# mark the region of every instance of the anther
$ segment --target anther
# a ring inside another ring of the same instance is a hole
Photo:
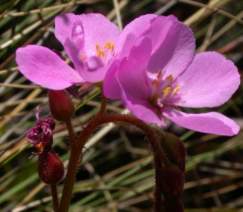
[[[105,57],[105,54],[104,49],[103,51],[99,44],[96,44],[96,55],[101,58]]]
[[[112,51],[114,50],[114,43],[110,42],[106,42],[104,46],[104,48],[109,50]]]
[[[170,75],[166,77],[166,80],[172,83],[174,79],[172,75]]]
[[[168,87],[164,87],[162,90],[162,93],[164,97],[166,97],[170,94],[172,93],[172,88],[170,86],[166,86]]]
[[[180,88],[181,87],[177,84],[175,88],[173,90],[172,94],[177,94],[179,92]]]

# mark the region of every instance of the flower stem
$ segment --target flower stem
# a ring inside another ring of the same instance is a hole
[[[70,118],[67,122],[66,120],[66,125],[70,139],[69,140],[71,145],[74,145],[75,141],[76,143],[75,138],[76,137],[72,124],[72,123]]]
[[[52,184],[50,185],[52,198],[53,204],[53,210],[56,212],[58,212],[59,202],[57,192],[57,188],[56,184]]]
[[[71,145],[71,149],[69,161],[66,178],[65,178],[63,191],[62,194],[61,201],[59,207],[59,211],[62,212],[68,211],[69,206],[71,199],[72,191],[75,180],[76,170],[78,165],[79,159],[81,156],[82,147],[78,146],[76,140],[76,135],[73,128],[72,123],[70,118],[67,122],[66,120],[66,126],[68,131],[70,144]]]
[[[110,115],[103,113],[98,113],[97,116],[90,120],[86,127],[83,130],[72,147],[71,152],[70,159],[68,167],[67,175],[65,181],[62,197],[59,209],[60,212],[67,212],[71,199],[73,186],[75,181],[75,177],[77,168],[82,151],[83,147],[88,139],[96,128],[101,125],[110,122],[122,122],[129,123],[136,126],[145,132],[151,145],[152,149],[154,153],[154,158],[156,170],[155,175],[156,173],[156,184],[160,185],[161,181],[158,172],[169,162],[160,144],[159,139],[153,129],[151,128],[140,120],[134,117],[129,115],[125,115],[115,114]],[[161,190],[157,188],[159,186],[156,186],[155,193],[155,211],[157,212],[161,211]]]
[[[70,157],[68,167],[66,178],[64,184],[64,186],[61,201],[59,207],[59,212],[67,212],[68,210],[71,199],[72,191],[75,180],[76,172],[77,168],[81,153],[81,148],[76,148],[75,149],[74,144],[71,149]]]

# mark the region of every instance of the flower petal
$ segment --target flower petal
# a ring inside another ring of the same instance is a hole
[[[141,99],[145,100],[149,98],[151,93],[150,88],[148,83],[148,79],[146,71],[147,69],[147,65],[150,57],[151,47],[151,43],[150,39],[146,38],[145,37],[138,45],[133,48],[132,49],[129,55],[123,62],[120,67],[119,71],[117,73],[117,77],[120,84],[122,88],[127,95],[137,99]]]
[[[125,105],[129,110],[134,115],[138,118],[147,123],[151,124],[155,124],[159,126],[164,126],[164,123],[156,113],[153,108],[149,105],[147,101],[144,101],[127,96],[128,95],[124,92],[123,91],[122,96],[123,102]]]
[[[233,94],[239,86],[240,82],[240,76],[235,65],[229,60],[228,60],[222,55],[215,52],[207,52],[203,53],[200,53],[196,55],[192,63],[188,68],[182,75],[178,77],[178,82],[180,86],[181,100],[177,105],[182,106],[194,108],[199,107],[215,107],[220,105],[226,102]]]
[[[128,56],[123,58],[119,55],[113,62],[108,70],[105,78],[103,87],[105,96],[112,99],[117,99],[121,98],[121,90],[123,90],[128,96],[132,96],[134,98],[144,99],[148,98],[150,93],[150,89],[147,80],[147,73],[146,73],[148,61],[149,61],[151,49],[151,42],[148,38],[144,38],[139,40],[137,45],[132,48]]]
[[[55,90],[59,90],[67,88],[76,83],[83,82],[83,79],[69,66],[57,55],[52,51],[48,48],[36,45],[29,45],[18,49],[16,53],[16,60],[20,71],[26,78],[35,83],[43,87]]]
[[[175,16],[158,16],[153,22],[150,30],[151,34],[150,36],[153,43],[153,50],[152,57],[149,64],[148,70],[152,72],[157,72],[163,70],[164,76],[173,75],[173,77],[177,77],[180,73],[184,71],[187,66],[189,65],[193,58],[195,49],[195,40],[191,29],[178,20]]]
[[[117,78],[116,74],[119,69],[120,71],[120,66],[122,62],[119,60],[114,60],[110,66],[109,67],[104,79],[103,86],[103,92],[106,97],[113,100],[120,99],[121,97],[121,91],[119,83],[117,80]]]
[[[223,115],[219,113],[215,112],[204,113],[198,114],[189,114],[176,110],[168,112],[165,112],[164,115],[166,117],[175,123],[180,126],[188,129],[205,133],[215,134],[218,135],[231,136],[235,135],[239,132],[240,128],[239,127],[234,121]]]
[[[79,19],[80,16],[72,13],[68,13],[64,14],[61,15],[57,16],[56,15],[55,22],[55,36],[64,46],[66,39],[71,38],[72,34],[73,26]]]
[[[86,82],[92,83],[101,81],[104,79],[107,69],[107,67],[102,64],[99,63],[99,58],[95,57],[89,57],[85,63],[77,56],[81,54],[80,53],[79,49],[77,49],[76,45],[69,39],[67,39],[65,43],[65,49],[70,58],[71,58],[76,70],[82,77]],[[93,64],[94,68],[92,69],[91,67]]]
[[[111,48],[115,47],[116,41],[120,33],[119,29],[103,15],[94,13],[79,15],[70,14],[66,14],[56,19],[56,36],[61,40],[66,51],[73,62],[75,67],[79,72],[86,82],[95,82],[103,80],[104,76],[106,72],[106,68],[102,68],[107,64],[103,64],[103,62],[108,63],[113,54],[105,48]],[[105,56],[105,58],[99,58],[97,50],[109,52]],[[65,28],[67,35],[64,40],[61,29]],[[64,22],[65,18],[69,21]],[[64,23],[70,23],[70,25],[66,24]]]
[[[150,31],[152,21],[159,16],[152,14],[146,14],[134,19],[133,21],[126,25],[119,37],[116,50],[121,56],[127,56],[134,45],[134,43],[144,35],[145,35],[147,34],[145,33]]]
[[[97,13],[93,13],[78,15],[71,13],[66,13],[55,18],[55,35],[58,40],[64,45],[67,39],[69,39],[73,41],[81,38],[83,39],[85,51],[91,54],[96,54],[96,44],[103,46],[107,42],[111,42],[115,43],[120,33],[120,32],[117,26],[106,18],[106,17],[101,14]],[[82,46],[76,48],[82,48]]]
[[[89,14],[81,15],[80,18],[80,24],[82,24],[84,32],[84,44],[85,52],[86,52],[91,55],[96,55],[96,45],[104,46],[107,42],[113,43],[115,45],[118,37],[120,33],[120,31],[116,25],[110,21],[104,16],[101,14],[95,13],[91,13]]]
[[[117,80],[120,86],[121,90],[121,97],[123,102],[130,111],[137,117],[145,122],[150,123],[156,124],[160,126],[164,124],[163,123],[159,116],[156,113],[154,109],[150,104],[149,99],[151,95],[151,90],[148,83],[148,77],[146,71],[147,65],[150,57],[151,47],[151,42],[149,38],[145,38],[140,41],[140,43],[132,49],[128,57],[122,61],[119,69],[117,72]]]

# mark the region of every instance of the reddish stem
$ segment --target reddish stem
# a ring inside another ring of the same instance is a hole
[[[56,184],[52,184],[50,185],[52,198],[53,204],[53,210],[56,212],[58,212],[59,203],[57,191],[57,187]]]
[[[160,212],[162,203],[161,202],[161,187],[160,185],[161,181],[159,173],[164,166],[168,164],[168,160],[160,145],[159,139],[153,129],[151,128],[140,120],[132,116],[128,115],[116,115],[118,114],[110,115],[102,113],[99,113],[97,116],[90,120],[90,121],[84,129],[73,146],[72,146],[70,159],[68,167],[67,175],[65,181],[62,198],[59,209],[60,212],[67,212],[68,210],[71,199],[73,186],[75,181],[75,177],[77,168],[82,151],[83,147],[88,139],[96,128],[101,125],[105,123],[112,122],[124,122],[129,123],[136,126],[145,132],[146,136],[147,136],[152,148],[154,154],[156,182],[155,197],[155,206],[154,208],[156,212]]]
[[[74,146],[75,141],[76,143],[75,139],[76,135],[75,134],[71,120],[70,118],[67,122],[66,120],[66,125],[70,139],[69,140],[72,146],[73,144]]]

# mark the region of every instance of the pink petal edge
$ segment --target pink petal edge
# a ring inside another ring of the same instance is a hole
[[[56,54],[48,48],[36,45],[28,45],[28,46],[17,49],[16,54],[16,61],[20,72],[28,79],[34,83],[39,85],[43,87],[55,90],[59,90],[67,88],[76,83],[82,83],[83,79],[79,76],[80,75],[76,72],[68,65]]]
[[[228,60],[222,55],[218,53],[214,52],[204,52],[196,55],[192,63],[188,68],[177,80],[180,87],[181,100],[179,101],[177,105],[185,107],[197,108],[200,107],[216,107],[221,105],[230,99],[234,93],[238,88],[240,84],[240,76],[236,66],[234,65],[232,61]]]
[[[238,134],[238,133],[240,129],[239,125],[237,124],[231,119],[221,114],[216,112],[212,112],[196,114],[185,113],[177,110],[172,110],[172,111],[164,113],[164,116],[173,122],[182,127],[192,130],[204,133],[216,134],[217,135],[232,136]]]

